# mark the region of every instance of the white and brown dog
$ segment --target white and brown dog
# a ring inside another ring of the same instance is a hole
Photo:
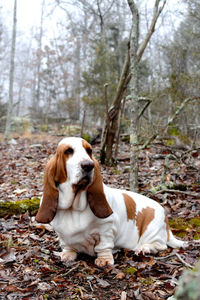
[[[107,264],[114,264],[112,252],[113,248],[126,248],[136,252],[151,253],[155,253],[160,250],[164,250],[169,246],[174,248],[179,247],[183,247],[188,244],[176,239],[169,228],[168,221],[162,206],[155,201],[137,193],[111,188],[103,184],[99,165],[93,156],[91,145],[83,139],[74,137],[63,138],[58,146],[56,153],[47,164],[45,171],[44,186],[43,196],[39,210],[36,216],[36,220],[41,223],[50,223],[58,235],[61,243],[62,250],[61,255],[61,259],[65,261],[75,260],[79,252],[86,253],[90,255],[97,255],[95,262],[98,266],[104,266]]]

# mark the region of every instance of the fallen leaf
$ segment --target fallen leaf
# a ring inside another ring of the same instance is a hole
[[[124,276],[126,276],[124,272],[120,271],[120,273],[119,271],[115,277],[117,279],[122,279],[126,277]]]
[[[110,286],[110,284],[106,281],[102,279],[101,279],[97,276],[96,275],[94,276],[97,281],[98,285],[99,285],[104,288],[106,288]]]

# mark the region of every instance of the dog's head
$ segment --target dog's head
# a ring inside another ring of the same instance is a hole
[[[106,199],[103,189],[103,183],[99,164],[93,155],[91,146],[88,142],[81,138],[69,137],[70,138],[65,138],[59,143],[55,154],[47,164],[45,169],[43,197],[41,205],[36,216],[36,221],[43,223],[47,223],[51,222],[55,215],[57,210],[59,193],[58,186],[66,182],[70,188],[69,192],[66,189],[65,193],[72,193],[75,199],[76,195],[82,191],[87,189],[87,200],[94,215],[100,218],[105,218],[112,214],[112,211]]]

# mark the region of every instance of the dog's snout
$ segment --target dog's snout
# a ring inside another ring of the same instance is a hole
[[[92,170],[94,167],[94,163],[95,162],[91,161],[85,160],[87,161],[84,161],[81,163],[81,167],[83,171],[88,172],[92,171]]]

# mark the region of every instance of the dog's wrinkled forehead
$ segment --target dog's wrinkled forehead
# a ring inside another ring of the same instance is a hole
[[[72,149],[71,155],[74,156],[76,156],[79,161],[86,159],[90,160],[90,155],[92,151],[92,147],[91,146],[88,142],[81,138],[75,137],[68,137],[66,138],[65,138],[60,141],[58,146],[63,144],[68,146],[71,150]]]

